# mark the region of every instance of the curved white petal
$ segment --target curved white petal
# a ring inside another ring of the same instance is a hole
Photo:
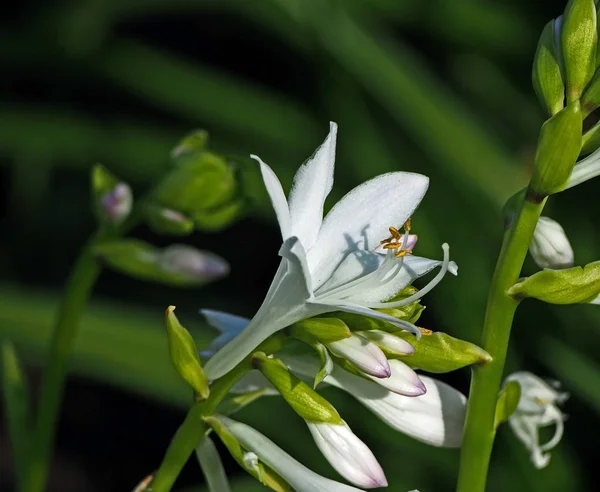
[[[382,350],[374,343],[358,335],[352,334],[350,337],[327,344],[328,349],[336,356],[348,360],[363,372],[376,378],[387,378],[392,374],[386,357]]]
[[[391,391],[398,394],[411,397],[416,397],[425,394],[427,390],[424,384],[419,377],[416,372],[403,362],[395,359],[388,361],[391,372],[390,377],[384,379],[368,376],[378,384]]]
[[[572,173],[565,189],[568,189],[582,183],[599,175],[600,175],[600,150],[597,150],[591,154],[574,166]]]
[[[383,349],[398,355],[412,355],[415,351],[414,346],[404,339],[382,330],[370,330],[368,331],[360,332],[360,335],[365,337],[373,342]]]
[[[307,250],[315,243],[322,223],[324,203],[327,196],[332,189],[335,157],[337,130],[337,124],[330,122],[330,131],[324,142],[315,152],[311,158],[299,168],[295,176],[289,198],[289,213],[291,221],[291,234],[297,236]]]
[[[387,486],[387,481],[383,471],[370,449],[356,436],[345,422],[341,425],[322,423],[306,423],[317,445],[325,457],[336,471],[351,483],[367,489]]]
[[[305,302],[312,296],[309,289],[310,281],[305,264],[305,254],[301,244],[296,237],[291,237],[285,241],[280,251],[282,261],[263,303],[248,325],[234,338],[209,359],[204,369],[206,376],[210,379],[216,379],[227,373],[263,341],[269,336],[279,330],[301,319],[324,313],[327,309]]]
[[[269,195],[278,220],[282,236],[284,241],[291,236],[291,223],[289,207],[283,190],[280,182],[273,170],[256,155],[249,156],[259,163],[262,177],[267,191]]]
[[[333,208],[323,222],[317,241],[308,253],[308,263],[314,276],[315,289],[326,281],[349,253],[358,249],[373,251],[382,239],[388,236],[388,227],[393,226],[402,226],[418,206],[427,189],[429,181],[427,177],[419,174],[400,172],[394,172],[381,175],[358,186],[342,198]]]
[[[264,463],[273,469],[287,481],[293,489],[299,492],[360,492],[360,489],[325,478],[315,473],[296,460],[270,440],[250,426],[222,416],[217,417],[244,447],[254,452],[260,459]]]

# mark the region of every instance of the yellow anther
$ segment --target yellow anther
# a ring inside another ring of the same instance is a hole
[[[425,328],[419,327],[418,328],[424,336],[429,336],[433,334],[433,331]]]
[[[401,247],[403,245],[400,243],[390,243],[383,245],[383,248],[386,249],[397,249]]]
[[[539,397],[534,397],[534,400],[541,405],[545,405],[544,406],[549,404],[548,400],[543,399]]]
[[[395,256],[399,258],[407,255],[412,254],[412,250],[408,250],[409,249],[405,250],[396,251]]]
[[[411,231],[411,227],[412,219],[410,218],[408,218],[403,227],[405,231],[409,232]]]
[[[392,237],[397,240],[400,240],[402,236],[400,232],[394,227],[389,227],[389,230]]]
[[[387,244],[393,241],[393,238],[390,237],[380,241],[380,244]]]

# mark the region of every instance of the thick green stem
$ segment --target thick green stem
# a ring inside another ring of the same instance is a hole
[[[546,200],[538,202],[525,201],[506,232],[490,288],[484,325],[482,346],[492,357],[492,362],[474,368],[469,396],[457,491],[462,492],[483,492],[485,488],[489,463],[495,436],[494,419],[497,400],[501,384],[513,318],[518,302],[506,294],[507,290],[517,282],[538,220]]]
[[[170,491],[185,464],[208,429],[203,418],[214,413],[218,405],[227,395],[236,382],[253,368],[251,363],[252,355],[250,355],[227,374],[214,382],[210,387],[210,395],[207,400],[195,403],[190,409],[184,421],[178,429],[156,474],[151,486],[152,492],[166,492]],[[286,342],[286,338],[281,332],[272,336],[255,349],[268,353],[277,352]]]
[[[92,237],[81,253],[70,276],[60,308],[52,339],[47,362],[43,374],[41,393],[34,430],[29,447],[29,459],[27,479],[22,489],[23,492],[42,492],[45,488],[58,417],[64,390],[64,384],[68,366],[68,359],[75,341],[80,319],[101,268],[95,259],[93,250],[96,243],[103,238],[100,233]]]

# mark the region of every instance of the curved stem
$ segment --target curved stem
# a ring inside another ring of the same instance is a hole
[[[490,458],[495,437],[494,421],[497,399],[501,384],[513,318],[518,302],[506,294],[507,290],[517,282],[538,220],[546,200],[539,201],[525,201],[506,232],[490,288],[484,324],[482,346],[492,357],[491,363],[473,368],[461,457],[457,492],[483,492],[485,488]]]

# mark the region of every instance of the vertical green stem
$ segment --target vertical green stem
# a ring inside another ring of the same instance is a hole
[[[45,488],[58,417],[64,390],[64,384],[68,366],[68,359],[75,341],[80,319],[101,268],[95,259],[93,250],[96,243],[104,236],[99,233],[92,237],[82,251],[72,270],[59,311],[58,318],[54,329],[47,362],[43,374],[41,393],[34,430],[29,448],[29,462],[27,479],[22,492],[42,492]]]
[[[482,346],[492,357],[492,361],[485,365],[474,368],[472,377],[461,457],[457,492],[485,492],[486,480],[495,435],[494,421],[497,399],[501,384],[513,318],[518,302],[506,294],[507,290],[517,282],[538,220],[545,203],[545,199],[540,202],[525,201],[506,233],[493,277],[488,300],[484,324]]]

